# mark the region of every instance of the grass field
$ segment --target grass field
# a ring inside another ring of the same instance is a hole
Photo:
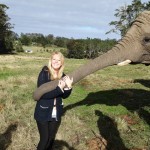
[[[150,66],[138,65],[128,65],[123,67],[113,66],[100,70],[88,76],[76,84],[74,85],[72,94],[68,99],[64,100],[64,114],[62,119],[62,123],[59,129],[56,140],[56,150],[98,150],[95,148],[101,146],[103,142],[100,140],[104,138],[107,142],[107,148],[112,150],[137,149],[149,150],[150,146]],[[0,136],[0,150],[35,150],[35,145],[37,145],[39,138],[35,121],[33,115],[36,102],[32,98],[32,94],[36,87],[37,77],[40,70],[43,65],[47,65],[49,54],[49,52],[43,52],[41,56],[40,53],[36,54],[4,55],[0,56]],[[89,60],[66,59],[66,64],[65,73],[70,72],[77,68],[81,65],[86,63]]]

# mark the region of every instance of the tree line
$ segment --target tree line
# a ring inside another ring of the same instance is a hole
[[[65,56],[69,58],[79,58],[77,59],[86,58],[94,58],[98,56],[99,54],[107,51],[113,47],[116,43],[117,42],[115,39],[111,39],[103,40],[95,38],[93,39],[89,38],[85,39],[71,39],[63,37],[55,37],[51,34],[44,36],[43,34],[33,33],[29,33],[23,34],[22,32],[19,38],[18,36],[18,41],[19,41],[24,45],[28,46],[30,45],[41,46],[45,48],[47,47],[54,46],[65,48],[67,49],[67,54],[65,51]]]
[[[54,45],[58,47],[62,47],[67,49],[67,52],[65,52],[65,56],[69,58],[94,58],[101,54],[102,53],[106,52],[110,49],[117,43],[116,39],[110,39],[102,40],[97,38],[91,39],[92,38],[82,39],[75,39],[71,38],[71,39],[63,37],[54,37],[53,34],[44,35],[40,33],[21,33],[19,36],[18,34],[13,32],[12,30],[13,26],[9,23],[10,17],[6,14],[6,10],[10,8],[5,5],[6,4],[0,4],[0,54],[18,52],[23,52],[23,50],[22,46],[25,45],[27,46],[32,45],[41,46],[45,48]],[[145,10],[149,10],[150,8],[150,2],[144,3],[141,2],[141,0],[133,0],[131,4],[127,6],[126,5],[119,8],[115,10],[117,12],[113,15],[119,20],[115,21],[112,21],[108,24],[115,27],[114,28],[106,33],[107,34],[111,32],[114,32],[121,35],[122,38],[126,33],[128,29],[139,13]]]

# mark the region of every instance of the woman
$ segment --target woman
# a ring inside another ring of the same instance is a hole
[[[44,66],[41,71],[39,75],[37,85],[38,87],[43,84],[47,82],[49,82],[53,80],[59,80],[58,86],[53,90],[49,92],[44,94],[37,103],[35,109],[34,117],[37,123],[38,130],[40,135],[40,140],[38,145],[37,150],[51,150],[54,142],[55,137],[61,122],[61,118],[63,111],[63,107],[62,98],[64,99],[68,97],[71,93],[72,89],[72,85],[73,79],[71,79],[63,73],[64,67],[64,56],[59,52],[53,52],[50,58],[48,66]]]

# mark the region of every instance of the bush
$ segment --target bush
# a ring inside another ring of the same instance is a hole
[[[13,46],[15,51],[18,52],[23,52],[24,51],[22,45],[23,44],[19,41],[14,41]]]

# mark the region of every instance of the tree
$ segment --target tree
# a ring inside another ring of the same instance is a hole
[[[7,5],[1,4],[0,5],[0,51],[1,55],[3,53],[9,53],[13,51],[13,44],[12,31],[10,30],[12,27],[10,23],[8,22],[10,19],[6,13],[6,10],[10,7],[5,6]]]
[[[93,58],[98,57],[99,53],[101,40],[99,39],[93,39],[87,38],[86,43],[86,58],[91,58],[89,59]]]
[[[112,29],[105,34],[107,34],[111,32],[117,33],[118,35],[118,30],[122,38],[124,36],[131,25],[132,23],[139,14],[140,13],[145,10],[150,10],[150,2],[146,3],[141,3],[141,0],[133,0],[131,5],[125,6],[127,5],[120,7],[121,8],[114,10],[117,12],[113,15],[118,18],[120,19],[117,21],[112,21],[108,24],[111,25],[115,26],[115,29]]]
[[[106,52],[112,48],[117,42],[115,39],[109,40],[111,39],[103,40],[95,38],[93,39],[88,38],[86,39],[72,39],[68,41],[67,46],[67,57],[70,58],[74,58],[81,59],[85,58],[92,59],[99,56],[100,55],[105,52]]]
[[[13,42],[13,46],[15,51],[18,52],[23,52],[24,51],[22,45],[21,41],[19,40],[17,40]]]
[[[53,34],[49,34],[46,38],[48,42],[47,41],[48,45],[53,45],[54,43],[54,38]]]
[[[67,43],[68,55],[69,58],[74,58],[81,59],[85,58],[85,44],[83,40],[75,40],[73,39],[71,40]]]
[[[68,39],[64,37],[58,37],[60,36],[56,37],[54,44],[55,45],[59,47],[64,47],[65,49],[66,45],[66,44],[68,40]]]
[[[22,45],[26,45],[27,46],[31,45],[32,42],[30,37],[28,37],[28,35],[21,33],[20,40],[22,44]]]

